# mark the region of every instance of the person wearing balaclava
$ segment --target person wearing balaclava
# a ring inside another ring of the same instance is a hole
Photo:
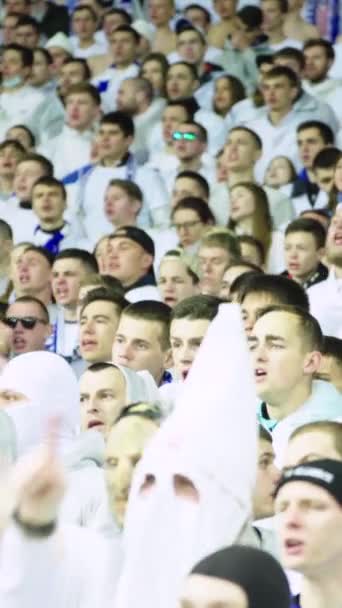
[[[76,439],[79,429],[79,393],[77,381],[72,370],[62,357],[45,351],[39,351],[21,355],[13,359],[6,365],[0,378],[0,405],[10,418],[15,428],[15,445],[16,457],[20,459],[34,448],[44,442],[48,421],[53,417],[60,417],[60,422],[56,442],[58,453],[65,462],[68,473],[68,490],[61,508],[62,520],[81,525],[89,525],[101,504],[106,501],[106,495],[103,472],[100,466],[103,461],[103,439],[95,432],[88,439],[86,449],[78,449],[75,454]]]
[[[279,563],[267,553],[259,549],[235,545],[218,551],[206,557],[195,566],[185,581],[180,596],[180,608],[210,608],[214,606],[234,606],[234,608],[290,608],[290,590],[286,576]]]
[[[59,504],[61,500],[65,483],[60,464],[50,449],[50,455],[33,454],[35,461],[21,463],[22,469],[16,484],[19,489],[16,493],[15,515],[0,541],[0,608],[17,608],[48,605],[52,608],[112,608],[114,594],[123,559],[120,535],[103,538],[103,534],[94,534],[93,530],[57,523]],[[149,403],[134,403],[126,406],[110,431],[106,448],[105,465],[107,490],[112,519],[122,528],[127,494],[136,462],[144,447],[158,429],[162,415],[157,405]],[[5,497],[0,483],[0,509]],[[40,487],[44,487],[44,492],[40,492]]]
[[[176,608],[182,580],[197,561],[212,552],[237,541],[251,515],[252,505],[251,499],[256,477],[256,451],[257,429],[255,411],[255,393],[246,340],[238,306],[224,303],[209,328],[185,383],[175,409],[151,441],[136,469],[125,519],[124,542],[125,559],[114,608],[135,608],[139,606],[151,608]]]

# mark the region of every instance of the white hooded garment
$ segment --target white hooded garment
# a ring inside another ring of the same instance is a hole
[[[16,430],[16,442],[17,456],[21,456],[37,445],[43,442],[46,434],[49,419],[56,416],[60,417],[60,424],[57,439],[58,450],[63,453],[74,439],[79,428],[79,391],[76,378],[71,368],[60,356],[44,351],[39,351],[20,355],[13,359],[6,365],[0,378],[0,390],[11,390],[21,393],[27,397],[25,401],[19,402],[4,408],[12,420]]]
[[[224,303],[210,326],[173,412],[150,443],[137,467],[131,490],[124,532],[124,545],[125,561],[114,608],[176,608],[182,579],[197,561],[212,552],[237,540],[251,513],[251,497],[255,482],[257,429],[255,411],[255,391],[246,342],[238,306]],[[182,496],[181,491],[175,490],[175,481],[184,478],[192,483],[198,500]]]
[[[147,370],[135,371],[125,366],[114,364],[122,373],[126,382],[126,404],[134,403],[139,401],[144,402],[156,402],[159,398],[159,393],[158,388],[151,374]]]
[[[0,390],[9,389],[22,393],[27,399],[4,408],[14,425],[16,457],[20,458],[45,441],[49,419],[58,415],[60,422],[57,432],[57,449],[66,467],[68,488],[60,510],[60,518],[62,522],[84,526],[91,525],[100,507],[106,500],[106,492],[99,454],[102,443],[94,436],[85,439],[84,445],[80,446],[77,440],[80,416],[79,391],[77,380],[71,368],[61,356],[45,351],[40,351],[20,355],[10,361],[6,366],[0,379]]]

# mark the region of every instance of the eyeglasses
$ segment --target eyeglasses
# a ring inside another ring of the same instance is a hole
[[[26,317],[21,317],[23,318],[15,317],[7,317],[3,319],[2,318],[2,322],[10,328],[13,329],[20,323],[24,329],[33,329],[36,325],[37,323],[41,323],[45,325],[47,324],[47,320],[40,319],[33,317],[28,316]]]
[[[197,221],[192,221],[181,223],[174,223],[172,224],[173,228],[174,228],[179,231],[180,230],[188,230],[195,227],[198,224],[203,223],[199,220],[195,220]]]
[[[199,136],[195,133],[188,132],[184,133],[178,131],[174,131],[172,135],[172,139],[176,141],[183,140],[181,139],[188,141],[193,141],[197,140]]]

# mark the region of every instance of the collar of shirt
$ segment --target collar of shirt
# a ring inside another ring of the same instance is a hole
[[[137,281],[126,288],[125,287],[125,292],[135,289],[139,287],[148,286],[155,286],[156,282],[153,269],[146,274],[142,277],[140,277]]]
[[[162,376],[159,386],[164,386],[162,385],[168,384],[173,382],[173,377],[170,371],[166,370],[165,370]]]
[[[266,403],[262,402],[259,406],[257,414],[257,417],[260,425],[264,427],[268,432],[272,432],[276,426],[278,422],[277,420],[271,419],[270,418],[267,411]]]

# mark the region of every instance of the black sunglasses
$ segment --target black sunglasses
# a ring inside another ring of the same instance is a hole
[[[24,329],[33,329],[36,325],[38,323],[47,324],[47,321],[45,320],[33,317],[28,316],[26,317],[21,317],[23,318],[15,317],[6,317],[1,321],[7,326],[12,329],[16,328],[17,324],[21,323]]]

